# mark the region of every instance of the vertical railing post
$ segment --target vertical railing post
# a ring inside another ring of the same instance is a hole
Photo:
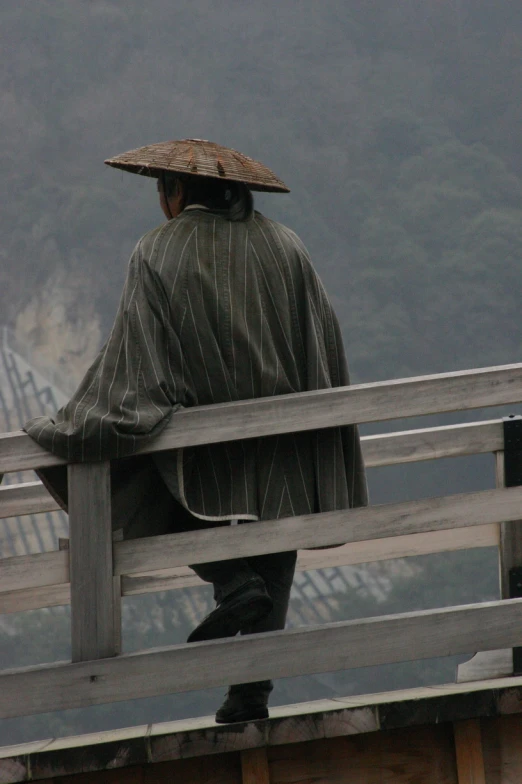
[[[110,462],[70,464],[68,468],[68,483],[70,539],[71,625],[72,645],[72,662],[116,656],[120,649],[120,597],[117,588],[117,582],[113,577],[110,479]]]
[[[500,585],[502,598],[522,598],[522,521],[500,523],[500,546],[499,551],[500,565]],[[504,450],[496,453],[496,487],[510,487],[522,485],[522,416],[516,416],[512,415],[503,419],[504,439]],[[513,674],[522,674],[522,648],[513,648]]]

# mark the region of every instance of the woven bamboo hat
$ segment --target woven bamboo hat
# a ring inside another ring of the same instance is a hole
[[[105,164],[141,175],[159,178],[162,172],[174,172],[196,176],[219,178],[245,183],[251,190],[286,193],[290,190],[272,171],[262,164],[243,154],[234,150],[209,141],[197,139],[186,139],[182,140],[162,142],[135,149],[106,160]]]

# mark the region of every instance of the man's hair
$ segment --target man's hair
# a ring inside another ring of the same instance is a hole
[[[245,220],[253,214],[253,199],[251,191],[244,183],[216,178],[172,173],[166,173],[161,176],[166,197],[169,198],[176,194],[179,182],[182,186],[184,194],[182,209],[192,204],[200,204],[213,212],[217,212],[231,220]]]

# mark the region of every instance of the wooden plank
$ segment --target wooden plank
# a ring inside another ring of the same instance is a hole
[[[333,549],[312,551],[299,551],[296,567],[297,571],[335,567],[410,557],[440,552],[447,552],[465,549],[498,546],[499,540],[498,525],[490,524],[467,529],[446,530],[374,540],[369,542],[357,542]],[[204,584],[189,567],[175,567],[177,568],[136,575],[123,575],[122,580],[123,595],[133,595],[195,586]]]
[[[489,524],[519,518],[522,501],[522,486],[507,489],[487,491],[323,513],[252,524],[145,538],[115,543],[115,574],[139,573],[210,561],[226,560],[233,551],[235,558],[291,550],[353,542]]]
[[[522,599],[494,602],[364,619],[201,643],[167,647],[100,660],[46,665],[4,672],[0,676],[0,718],[30,714],[208,688],[228,684],[286,677],[460,654],[480,647],[487,650],[518,645],[522,642]]]
[[[365,465],[369,468],[373,467],[413,462],[494,452],[503,447],[503,437],[502,420],[490,420],[481,422],[395,432],[362,437],[361,441]]]
[[[412,727],[386,732],[370,733],[352,738],[330,738],[302,743],[297,742],[283,746],[268,748],[271,784],[457,784],[454,748],[445,726]]]
[[[482,744],[480,721],[476,719],[463,720],[453,724],[454,731],[455,747],[457,763],[458,777],[458,784],[486,784],[484,762]]]
[[[364,461],[367,468],[380,466],[407,463],[419,461],[494,452],[502,448],[503,442],[502,419],[434,428],[429,428],[366,436],[361,439]],[[0,518],[58,510],[61,508],[45,489],[41,482],[27,483],[0,487]]]
[[[81,661],[105,658],[117,654],[119,633],[115,625],[116,616],[112,566],[112,542],[110,486],[110,465],[107,461],[99,463],[69,464],[68,469],[70,541],[69,545],[71,598],[72,661]]]
[[[487,784],[519,784],[522,780],[522,716],[519,714],[485,719],[481,721],[482,726],[486,777]]]
[[[48,607],[66,605],[70,604],[70,584],[68,583],[53,585],[47,585],[41,588],[40,587],[17,590],[0,593],[0,615],[26,611]]]
[[[168,426],[152,443],[144,446],[140,451],[147,452],[213,443],[357,423],[370,422],[521,402],[522,364],[509,365],[366,384],[183,409],[177,412]],[[22,431],[0,436],[0,473],[63,464],[64,461],[43,450]]]
[[[498,546],[498,525],[485,525],[469,529],[460,529],[384,539],[367,542],[358,542],[331,550],[299,551],[297,566],[299,571],[371,562],[394,558],[400,558],[479,547]],[[48,584],[47,580],[52,579],[51,575],[43,578],[47,582],[40,587],[27,588],[0,592],[0,614],[18,612],[70,603],[70,583]],[[121,580],[121,593],[125,596],[191,587],[205,584],[187,565],[140,575],[122,575]],[[0,583],[3,565],[11,559],[0,560]],[[55,565],[51,563],[50,570],[55,574]],[[23,558],[38,558],[38,555]]]
[[[242,780],[243,784],[270,784],[268,761],[266,747],[247,749],[240,752],[241,762]]]
[[[0,560],[0,594],[4,592],[48,586],[69,582],[69,553],[65,551],[51,551],[37,554],[10,557]]]
[[[0,474],[15,471],[30,469],[36,467],[45,467],[57,465],[63,465],[67,462],[59,458],[41,447],[22,430],[0,434]]]
[[[463,683],[488,679],[506,677],[513,674],[513,662],[512,649],[502,649],[494,651],[478,652],[469,660],[458,665],[457,670],[456,683]]]
[[[60,507],[47,491],[41,482],[31,482],[29,483],[13,484],[0,487],[0,519],[6,518],[59,510]]]

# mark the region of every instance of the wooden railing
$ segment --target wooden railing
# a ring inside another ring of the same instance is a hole
[[[108,462],[68,465],[70,540],[68,549],[0,560],[0,614],[71,602],[72,662],[0,672],[0,718],[9,717],[257,680],[298,675],[522,645],[522,599],[508,599],[507,574],[510,566],[522,564],[517,522],[522,516],[522,487],[503,487],[503,421],[496,420],[363,437],[363,453],[368,467],[483,453],[496,454],[497,489],[479,492],[310,515],[260,523],[118,542],[112,541]],[[309,569],[475,547],[498,545],[500,551],[503,601],[395,615],[189,645],[180,645],[128,654],[120,654],[121,596],[195,585],[200,582],[185,564],[228,559],[232,551],[235,557],[333,545],[345,541],[343,548],[299,553],[298,568]],[[176,413],[169,427],[144,451],[148,452],[348,424],[379,421],[522,402],[522,364],[518,364],[187,409]],[[40,448],[23,432],[0,435],[0,473],[53,466],[65,462]],[[0,518],[52,510],[58,508],[39,482],[0,487]]]

